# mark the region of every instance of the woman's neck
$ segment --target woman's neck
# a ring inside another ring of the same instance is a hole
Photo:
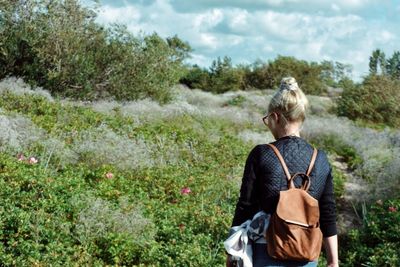
[[[278,132],[277,137],[278,139],[283,137],[286,136],[295,136],[300,137],[300,131],[298,127],[292,127],[294,128],[290,128],[285,130],[281,132]]]
[[[293,133],[291,134],[282,134],[277,136],[277,139],[284,138],[282,137],[289,136],[293,136],[300,137],[300,134],[298,133]]]

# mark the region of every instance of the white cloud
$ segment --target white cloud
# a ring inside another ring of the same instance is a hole
[[[368,58],[373,49],[380,48],[391,53],[397,48],[399,32],[396,21],[379,20],[377,9],[378,0],[339,0],[334,2],[326,0],[311,0],[307,1],[293,0],[289,2],[281,0],[251,0],[247,1],[237,0],[225,1],[201,0],[197,1],[177,0],[156,0],[146,4],[138,2],[132,3],[125,1],[125,6],[117,7],[110,5],[104,5],[99,15],[99,21],[103,23],[120,22],[127,24],[129,30],[136,34],[140,32],[151,33],[155,31],[163,37],[177,35],[184,40],[189,42],[194,49],[190,62],[208,67],[212,60],[219,56],[227,55],[232,57],[234,63],[252,62],[258,58],[266,60],[275,58],[277,54],[292,56],[302,59],[316,61],[327,59],[353,64],[356,75],[363,75],[368,69]],[[375,16],[373,20],[363,13],[369,6],[374,9],[367,11]],[[382,15],[387,10],[381,10]]]
[[[217,9],[213,9],[213,10],[203,13],[194,16],[193,21],[193,26],[198,29],[209,29],[214,27],[220,23],[223,19],[223,13],[221,10]]]
[[[334,2],[331,6],[331,9],[334,11],[340,11],[340,7],[336,4]]]
[[[262,51],[268,53],[272,52],[274,51],[274,47],[273,49],[272,45],[271,45],[265,44],[267,45],[262,46]]]
[[[131,24],[133,21],[136,22],[140,20],[141,16],[139,8],[133,7],[135,6],[118,7],[114,7],[106,5],[101,8],[99,15],[100,20],[104,23],[108,23],[117,22],[127,24]]]
[[[342,7],[358,8],[369,4],[370,3],[374,1],[368,0],[339,0],[337,4]],[[330,2],[331,1],[327,0],[326,2]]]
[[[212,60],[208,58],[201,54],[193,53],[191,55],[190,63],[192,64],[196,64],[200,66],[207,66],[211,65]]]
[[[199,45],[203,47],[213,49],[213,50],[217,49],[218,45],[218,41],[216,37],[211,34],[207,33],[201,33],[199,36]]]
[[[364,10],[368,5],[375,4],[381,4],[383,1],[375,0],[337,0],[333,2],[332,0],[217,0],[198,0],[194,1],[182,0],[169,0],[172,6],[180,12],[187,12],[191,13],[196,12],[201,12],[213,8],[236,8],[245,9],[249,11],[264,10],[285,11],[294,12],[292,11],[313,13],[320,12],[332,12],[332,7],[335,6],[334,12],[355,11]]]
[[[381,41],[385,43],[386,42],[393,40],[395,37],[395,35],[390,32],[386,30],[383,30],[381,33]]]
[[[244,33],[248,30],[250,25],[249,24],[250,16],[248,11],[241,9],[235,9],[227,13],[227,23],[230,29],[235,32],[240,33]]]

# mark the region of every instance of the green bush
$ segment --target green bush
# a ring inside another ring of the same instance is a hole
[[[399,248],[400,238],[398,234],[400,230],[399,220],[400,221],[400,199],[392,199],[384,202],[379,201],[375,204],[369,205],[364,216],[364,222],[362,228],[351,230],[347,235],[340,238],[340,258],[342,266],[391,266],[395,267],[400,265],[400,252]]]
[[[326,92],[326,85],[322,81],[321,77],[321,73],[323,69],[322,66],[315,62],[308,62],[303,60],[299,60],[293,57],[282,56],[278,56],[275,60],[268,62],[267,68],[267,72],[269,76],[270,86],[269,88],[274,88],[278,87],[282,78],[287,76],[291,76],[295,77],[299,85],[303,91],[307,94],[311,94],[318,95]]]
[[[81,7],[78,0],[58,1],[37,0],[39,1],[4,1],[0,3],[1,16],[0,31],[0,78],[11,75],[23,77],[31,83],[42,86],[49,90],[54,94],[75,98],[88,99],[111,97],[120,100],[140,99],[148,97],[155,99],[161,102],[168,102],[171,98],[170,86],[176,84],[183,71],[182,62],[190,50],[188,44],[183,42],[176,36],[165,40],[154,34],[147,36],[135,37],[127,31],[126,27],[119,25],[115,25],[106,29],[95,22],[96,11]]]
[[[50,101],[39,95],[15,95],[11,92],[3,92],[0,103],[2,114],[9,119],[16,113],[38,127],[32,129],[19,123],[18,132],[38,131],[39,127],[46,133],[37,141],[38,145],[29,150],[24,148],[18,151],[26,156],[35,156],[39,162],[31,165],[26,160],[20,161],[16,152],[4,151],[0,157],[0,194],[1,198],[0,221],[0,262],[7,266],[60,265],[101,266],[105,265],[128,266],[136,265],[155,266],[219,266],[225,261],[222,242],[227,233],[238,191],[237,166],[243,163],[247,153],[252,148],[236,137],[236,131],[243,130],[233,122],[186,114],[176,115],[174,119],[162,118],[154,122],[135,125],[130,118],[119,114],[111,115],[97,113],[87,107],[79,107],[57,101]],[[98,128],[105,123],[116,138],[95,146],[110,153],[109,162],[99,162],[97,152],[89,160],[60,167],[54,153],[47,167],[49,156],[45,139],[52,137],[65,144],[57,153],[64,152],[73,147],[81,133]],[[141,137],[148,144],[158,144],[158,151],[152,157],[157,160],[170,147],[177,147],[176,160],[173,164],[159,164],[149,167],[134,167],[127,171],[118,165],[110,164],[117,157],[147,161],[141,152],[134,154],[125,152],[123,146],[118,152],[114,148],[122,138],[132,140]],[[191,189],[190,194],[185,195],[180,192],[185,186]],[[208,130],[218,135],[218,139],[209,139]],[[104,177],[110,170],[113,174],[112,178]]]
[[[219,58],[213,61],[210,70],[210,91],[218,93],[223,93],[227,91],[233,91],[238,90],[243,88],[243,73],[238,69],[233,67],[232,64],[231,58],[225,56],[223,59]]]
[[[321,147],[321,148],[331,152],[334,152],[339,155],[342,156],[346,163],[353,169],[362,164],[362,159],[360,155],[358,154],[354,148],[349,146],[343,141],[335,135],[331,134],[327,134],[327,135],[322,136],[312,141],[317,144],[317,146]]]
[[[227,101],[224,105],[229,106],[241,106],[246,100],[246,98],[245,97],[241,95],[238,95],[234,97]]]
[[[338,101],[338,115],[342,116],[346,116],[354,120],[361,119],[367,122],[376,123],[383,123],[387,125],[396,127],[400,126],[400,109],[398,104],[400,100],[400,81],[391,79],[390,77],[382,75],[370,75],[364,79],[361,85],[348,84],[344,88],[343,94]]]
[[[340,82],[346,79],[350,71],[350,66],[342,64],[338,62],[334,63],[325,61],[321,63],[309,62],[286,56],[278,56],[276,59],[265,62],[258,60],[251,64],[233,66],[230,57],[218,58],[213,62],[209,70],[200,68],[196,65],[188,69],[188,73],[179,81],[187,85],[191,88],[197,88],[218,93],[222,93],[228,91],[254,89],[273,89],[279,87],[282,78],[288,76],[292,76],[296,78],[300,86],[305,93],[317,95],[326,94],[327,85],[336,86],[340,86]]]
[[[201,89],[206,91],[209,90],[210,76],[209,72],[205,69],[198,66],[199,65],[195,65],[189,68],[188,69],[186,75],[184,76],[180,79],[180,83],[187,85],[189,88],[194,89]]]

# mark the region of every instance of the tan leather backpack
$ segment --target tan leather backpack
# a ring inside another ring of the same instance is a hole
[[[273,258],[281,260],[312,261],[318,259],[321,250],[322,242],[322,233],[319,226],[319,209],[318,200],[314,198],[307,192],[310,185],[310,180],[309,176],[314,165],[317,154],[317,150],[315,147],[307,173],[296,173],[291,177],[283,158],[276,147],[272,144],[268,144],[274,151],[280,161],[288,180],[288,190],[280,192],[279,200],[276,211],[271,217],[269,225],[266,233],[267,247],[268,254]],[[303,181],[301,188],[296,188],[293,181],[296,176],[302,177]]]

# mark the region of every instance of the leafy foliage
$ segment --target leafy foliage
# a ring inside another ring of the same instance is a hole
[[[112,97],[119,100],[140,99],[149,97],[164,103],[172,98],[169,88],[177,82],[183,71],[182,62],[191,50],[190,46],[175,36],[164,40],[156,34],[136,37],[129,33],[123,25],[115,25],[106,29],[95,22],[96,14],[96,9],[83,8],[77,0],[59,1],[50,1],[46,0],[30,1],[1,1],[0,46],[0,77],[11,75],[23,77],[31,83],[45,87],[54,94],[76,98],[92,99],[106,97]]]
[[[383,123],[392,126],[400,126],[400,121],[399,119],[400,111],[398,103],[400,99],[400,81],[391,79],[390,77],[383,75],[370,75],[364,79],[363,83],[359,85],[349,84],[345,87],[342,95],[338,102],[338,115],[346,116],[352,119],[362,119],[366,121],[377,123]]]
[[[272,136],[265,133],[260,119],[269,99],[264,92],[228,92],[219,95],[193,90],[180,91],[175,102],[164,105],[148,100],[123,103],[115,102],[84,103],[55,100],[41,90],[31,90],[26,86],[19,88],[9,82],[0,84],[0,122],[10,133],[3,131],[1,135],[0,176],[0,262],[7,266],[58,265],[100,266],[104,265],[127,266],[218,266],[223,264],[225,255],[222,242],[226,237],[237,199],[244,161],[254,142],[265,142]],[[371,169],[382,175],[376,177],[391,187],[398,194],[399,139],[396,133],[378,132],[354,126],[351,121],[326,115],[326,118],[310,118],[308,137],[328,152],[340,154],[353,168],[361,168],[369,174]],[[340,257],[342,265],[397,266],[399,262],[398,244],[399,206],[398,196],[384,190],[385,201],[380,204],[368,206],[364,226],[340,238]],[[334,168],[335,196],[342,196],[344,189],[344,175]],[[167,40],[168,46],[176,46],[175,41]],[[179,53],[172,56],[178,61],[182,59]],[[100,112],[93,111],[95,105]]]
[[[337,87],[341,81],[349,76],[351,72],[351,66],[337,62],[325,61],[321,63],[309,62],[286,56],[278,56],[276,59],[265,62],[258,60],[249,65],[242,65],[233,66],[230,57],[219,58],[213,62],[209,70],[203,69],[197,66],[193,66],[183,78],[179,81],[185,84],[192,88],[197,88],[218,93],[222,93],[228,91],[254,89],[270,89],[277,88],[282,78],[288,76],[292,76],[296,78],[303,91],[309,94],[313,94],[318,95],[326,93],[326,85]]]
[[[400,252],[398,248],[400,241],[398,233],[399,232],[400,208],[400,200],[379,201],[375,204],[370,205],[365,209],[362,228],[351,230],[349,234],[343,238],[340,253],[343,257],[341,261],[343,266],[353,266],[357,265],[368,266],[399,266],[400,262]]]

